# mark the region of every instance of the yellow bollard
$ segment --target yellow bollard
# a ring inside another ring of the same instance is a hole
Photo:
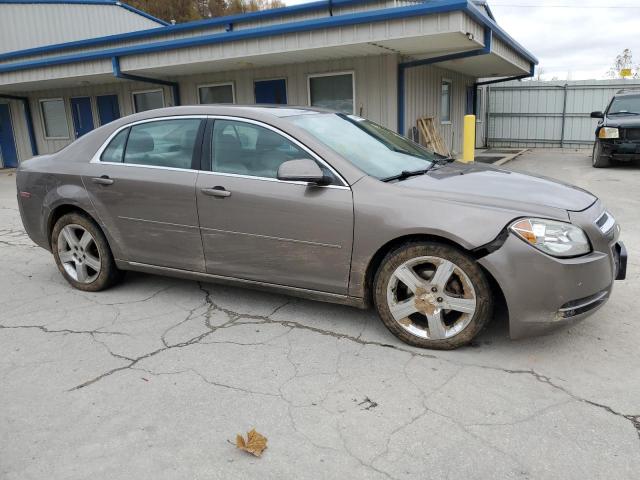
[[[463,155],[462,162],[474,162],[475,144],[476,118],[475,115],[464,115],[463,151]]]

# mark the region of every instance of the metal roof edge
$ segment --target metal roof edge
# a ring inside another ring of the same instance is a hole
[[[537,64],[537,59],[514,40],[485,15],[467,0],[437,0],[432,2],[407,6],[374,10],[268,26],[236,31],[231,31],[195,37],[188,37],[176,40],[169,40],[125,47],[119,47],[83,53],[9,64],[0,66],[0,73],[63,64],[148,53],[169,49],[178,49],[209,44],[222,43],[243,39],[263,37],[273,35],[313,30],[317,29],[374,22],[425,14],[430,14],[454,11],[462,11],[489,28],[500,38],[509,44],[532,63]]]
[[[199,20],[177,24],[162,23],[165,28],[153,28],[74,41],[42,46],[0,54],[0,61],[16,58],[63,50],[94,46],[107,43],[167,35],[179,32],[203,29],[218,26],[257,20],[306,12],[325,9],[329,12],[332,7],[362,4],[372,2],[376,0],[319,0],[312,2],[291,6],[246,13]],[[89,4],[115,4],[117,0],[61,0],[17,0],[13,1],[9,0],[5,3],[72,3],[85,2]],[[1,4],[5,0],[0,0]]]
[[[0,0],[0,4],[20,4],[24,5],[31,4],[46,4],[53,5],[58,4],[81,5],[105,5],[118,6],[136,14],[158,23],[163,26],[168,26],[172,24],[153,16],[146,12],[142,11],[119,0]],[[3,57],[0,54],[0,59]]]

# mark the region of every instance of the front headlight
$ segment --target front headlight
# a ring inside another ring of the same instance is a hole
[[[619,137],[619,132],[618,128],[608,127],[601,127],[598,133],[598,138],[603,139],[618,139]]]
[[[572,224],[564,222],[544,219],[532,218],[517,220],[508,228],[519,237],[536,248],[554,257],[571,257],[585,254],[591,251],[590,245],[586,235],[582,229]]]

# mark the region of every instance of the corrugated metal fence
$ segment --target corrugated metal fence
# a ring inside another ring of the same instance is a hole
[[[594,140],[594,133],[597,120],[590,118],[590,112],[598,110],[604,110],[615,93],[624,88],[640,88],[640,80],[590,80],[588,81],[514,81],[486,87],[486,129],[485,135],[487,146],[494,147],[546,147],[591,148]]]

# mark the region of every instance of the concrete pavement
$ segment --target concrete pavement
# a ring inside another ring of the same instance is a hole
[[[506,319],[498,316],[473,345],[450,353],[422,350],[403,345],[384,328],[374,313],[243,289],[130,273],[120,286],[97,294],[75,291],[61,278],[49,253],[33,245],[23,232],[15,199],[15,177],[0,173],[0,479],[8,479],[334,479],[490,478],[547,479],[633,479],[640,472],[640,316],[638,312],[640,241],[640,166],[595,170],[584,153],[540,151],[527,153],[504,167],[544,174],[577,184],[598,194],[623,226],[622,235],[631,256],[627,281],[618,282],[609,303],[587,321],[548,337],[514,341],[507,338]],[[254,427],[269,439],[263,458],[253,458],[227,442]]]

